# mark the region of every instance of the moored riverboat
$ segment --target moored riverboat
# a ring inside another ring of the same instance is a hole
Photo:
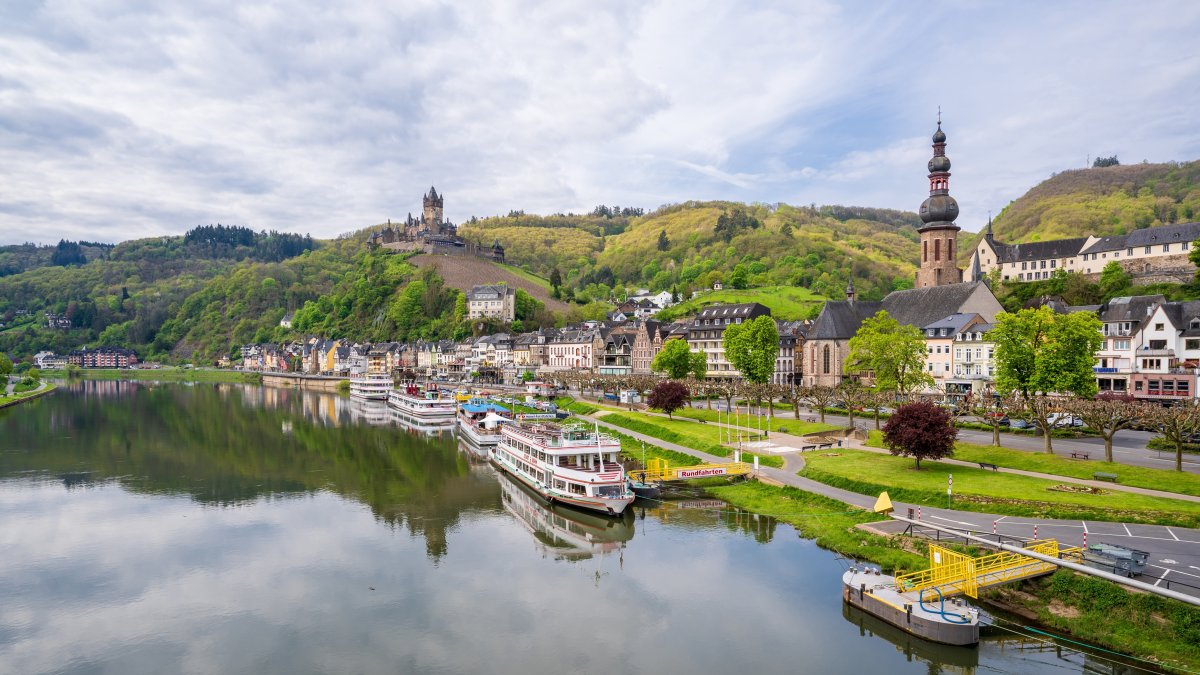
[[[548,504],[527,486],[515,478],[508,476],[499,478],[503,506],[528,528],[544,552],[559,560],[578,560],[621,550],[634,535],[634,519],[628,514],[623,518],[616,518],[568,507]]]
[[[435,389],[423,389],[414,384],[408,384],[401,388],[392,390],[388,396],[388,403],[391,407],[408,416],[420,419],[454,421],[456,404],[453,398],[442,398],[439,391]]]
[[[565,426],[549,422],[515,422],[502,425],[500,440],[490,452],[493,463],[503,471],[510,474],[548,501],[613,515],[619,515],[636,498],[627,483],[624,469],[618,462],[621,443],[610,435],[578,425]]]
[[[350,397],[358,400],[387,401],[390,394],[393,390],[393,379],[388,373],[366,373],[363,377],[352,379],[350,383]]]
[[[460,433],[465,439],[479,447],[485,447],[497,445],[501,437],[500,427],[505,423],[511,421],[511,414],[507,408],[480,398],[474,398],[459,404],[457,418]]]

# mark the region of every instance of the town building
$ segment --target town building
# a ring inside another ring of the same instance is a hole
[[[486,318],[496,319],[508,323],[515,321],[515,291],[506,285],[492,285],[474,286],[467,296],[469,319]]]
[[[91,349],[85,348],[80,350],[72,351],[67,358],[69,364],[84,368],[129,368],[137,363],[137,356],[132,350],[116,347],[100,347]]]
[[[691,352],[704,352],[707,359],[707,379],[737,379],[741,377],[739,372],[725,357],[723,338],[725,329],[730,325],[741,324],[761,316],[770,316],[770,309],[758,303],[726,304],[706,306],[691,321],[686,339]]]

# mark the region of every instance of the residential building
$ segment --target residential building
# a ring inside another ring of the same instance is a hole
[[[137,363],[137,356],[132,350],[115,347],[100,347],[93,349],[85,348],[80,350],[72,351],[67,358],[69,364],[85,368],[129,368]]]
[[[35,366],[41,370],[49,370],[65,368],[69,363],[68,357],[62,356],[57,356],[54,352],[48,351],[43,351],[35,354],[34,359]]]
[[[504,322],[512,322],[515,318],[515,292],[512,288],[502,285],[494,285],[474,286],[467,296],[469,319],[484,318],[497,319]]]
[[[686,339],[691,351],[705,353],[707,360],[707,379],[740,379],[740,372],[725,359],[724,344],[724,331],[730,325],[741,324],[761,316],[770,316],[770,309],[758,303],[712,305],[704,308],[690,322]]]
[[[661,351],[667,325],[658,321],[649,320],[638,323],[632,348],[632,373],[637,374],[651,374],[651,365],[655,356]]]

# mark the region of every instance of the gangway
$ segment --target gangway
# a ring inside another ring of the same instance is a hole
[[[644,469],[628,471],[627,475],[631,478],[643,483],[661,482],[679,480],[685,480],[708,477],[718,477],[742,475],[750,473],[753,469],[752,465],[745,462],[737,462],[693,465],[674,467],[670,466],[669,461],[661,458],[648,459]]]
[[[934,544],[929,544],[929,569],[898,576],[894,580],[900,593],[918,592],[920,599],[926,590],[937,589],[944,598],[962,594],[977,599],[979,590],[1005,583],[1031,578],[1053,572],[1059,565],[1014,552],[1005,551],[977,558]],[[1025,550],[1053,558],[1077,562],[1082,561],[1082,549],[1075,547],[1061,547],[1056,539],[1027,542]]]

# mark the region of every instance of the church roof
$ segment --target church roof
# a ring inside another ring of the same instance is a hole
[[[807,335],[809,340],[832,339],[846,339],[853,337],[864,320],[883,310],[900,323],[922,328],[961,311],[975,292],[981,288],[990,293],[983,282],[971,282],[918,288],[892,292],[881,301],[828,301]]]
[[[1087,237],[1074,238],[1016,244],[1004,244],[993,242],[997,257],[997,263],[1007,263],[1054,258],[1062,258],[1073,257],[1078,254],[1088,239]]]

